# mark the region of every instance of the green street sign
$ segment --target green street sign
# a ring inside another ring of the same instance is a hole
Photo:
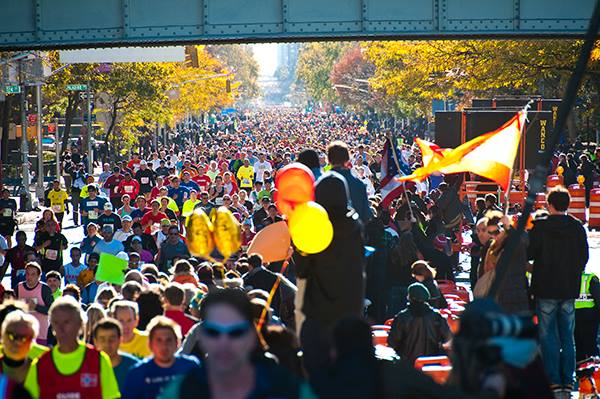
[[[70,84],[66,86],[66,89],[69,91],[83,91],[87,90],[87,85],[83,84]]]
[[[19,85],[11,85],[5,87],[5,93],[8,94],[16,94],[21,93],[21,86]]]

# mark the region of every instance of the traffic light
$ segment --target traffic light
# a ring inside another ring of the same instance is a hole
[[[185,58],[184,65],[187,67],[192,67],[196,68],[199,67],[198,56],[198,51],[196,47],[197,46],[185,46]]]
[[[231,81],[232,80],[228,79],[226,81],[226,92],[229,93],[231,92]]]

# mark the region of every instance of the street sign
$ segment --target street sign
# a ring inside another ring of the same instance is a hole
[[[21,86],[19,85],[12,85],[8,86],[5,86],[5,93],[8,94],[16,94],[21,93]]]
[[[51,123],[47,125],[48,133],[55,133],[56,131],[56,124],[52,123]]]
[[[66,89],[69,91],[83,91],[87,90],[87,85],[83,84],[70,84],[66,86]]]

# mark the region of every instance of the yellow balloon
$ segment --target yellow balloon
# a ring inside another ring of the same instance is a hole
[[[583,175],[579,175],[577,178],[577,182],[581,185],[585,182],[585,177]]]
[[[213,225],[212,223],[206,214],[201,208],[197,208],[190,216],[186,225],[186,234],[189,252],[194,256],[198,256],[206,259],[214,249],[215,245],[213,238]]]
[[[315,202],[310,201],[299,205],[294,209],[289,221],[289,228],[291,237],[294,244],[300,251],[310,254],[315,254],[324,251],[330,244],[333,238],[333,227],[330,221],[326,210],[320,205]]]
[[[224,257],[226,259],[239,250],[241,246],[241,231],[239,223],[230,210],[222,206],[217,210],[214,222],[215,227],[214,232],[214,238],[216,246],[219,251]]]

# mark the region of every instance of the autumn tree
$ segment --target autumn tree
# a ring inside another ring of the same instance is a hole
[[[304,44],[300,48],[298,59],[297,76],[298,81],[304,84],[307,93],[313,100],[332,102],[336,100],[337,96],[336,92],[332,85],[330,77],[333,66],[346,49],[353,47],[356,43],[348,42],[313,42]]]
[[[257,82],[259,73],[259,66],[254,56],[250,45],[242,44],[227,44],[225,45],[213,45],[205,47],[208,53],[219,60],[227,69],[235,74],[236,81],[239,82],[239,100],[243,102],[248,101],[256,97],[261,93]]]
[[[373,96],[369,86],[368,79],[372,77],[375,71],[375,66],[369,61],[364,58],[361,47],[357,45],[344,52],[333,66],[330,77],[331,82],[341,103],[357,110],[363,110],[372,105]]]

